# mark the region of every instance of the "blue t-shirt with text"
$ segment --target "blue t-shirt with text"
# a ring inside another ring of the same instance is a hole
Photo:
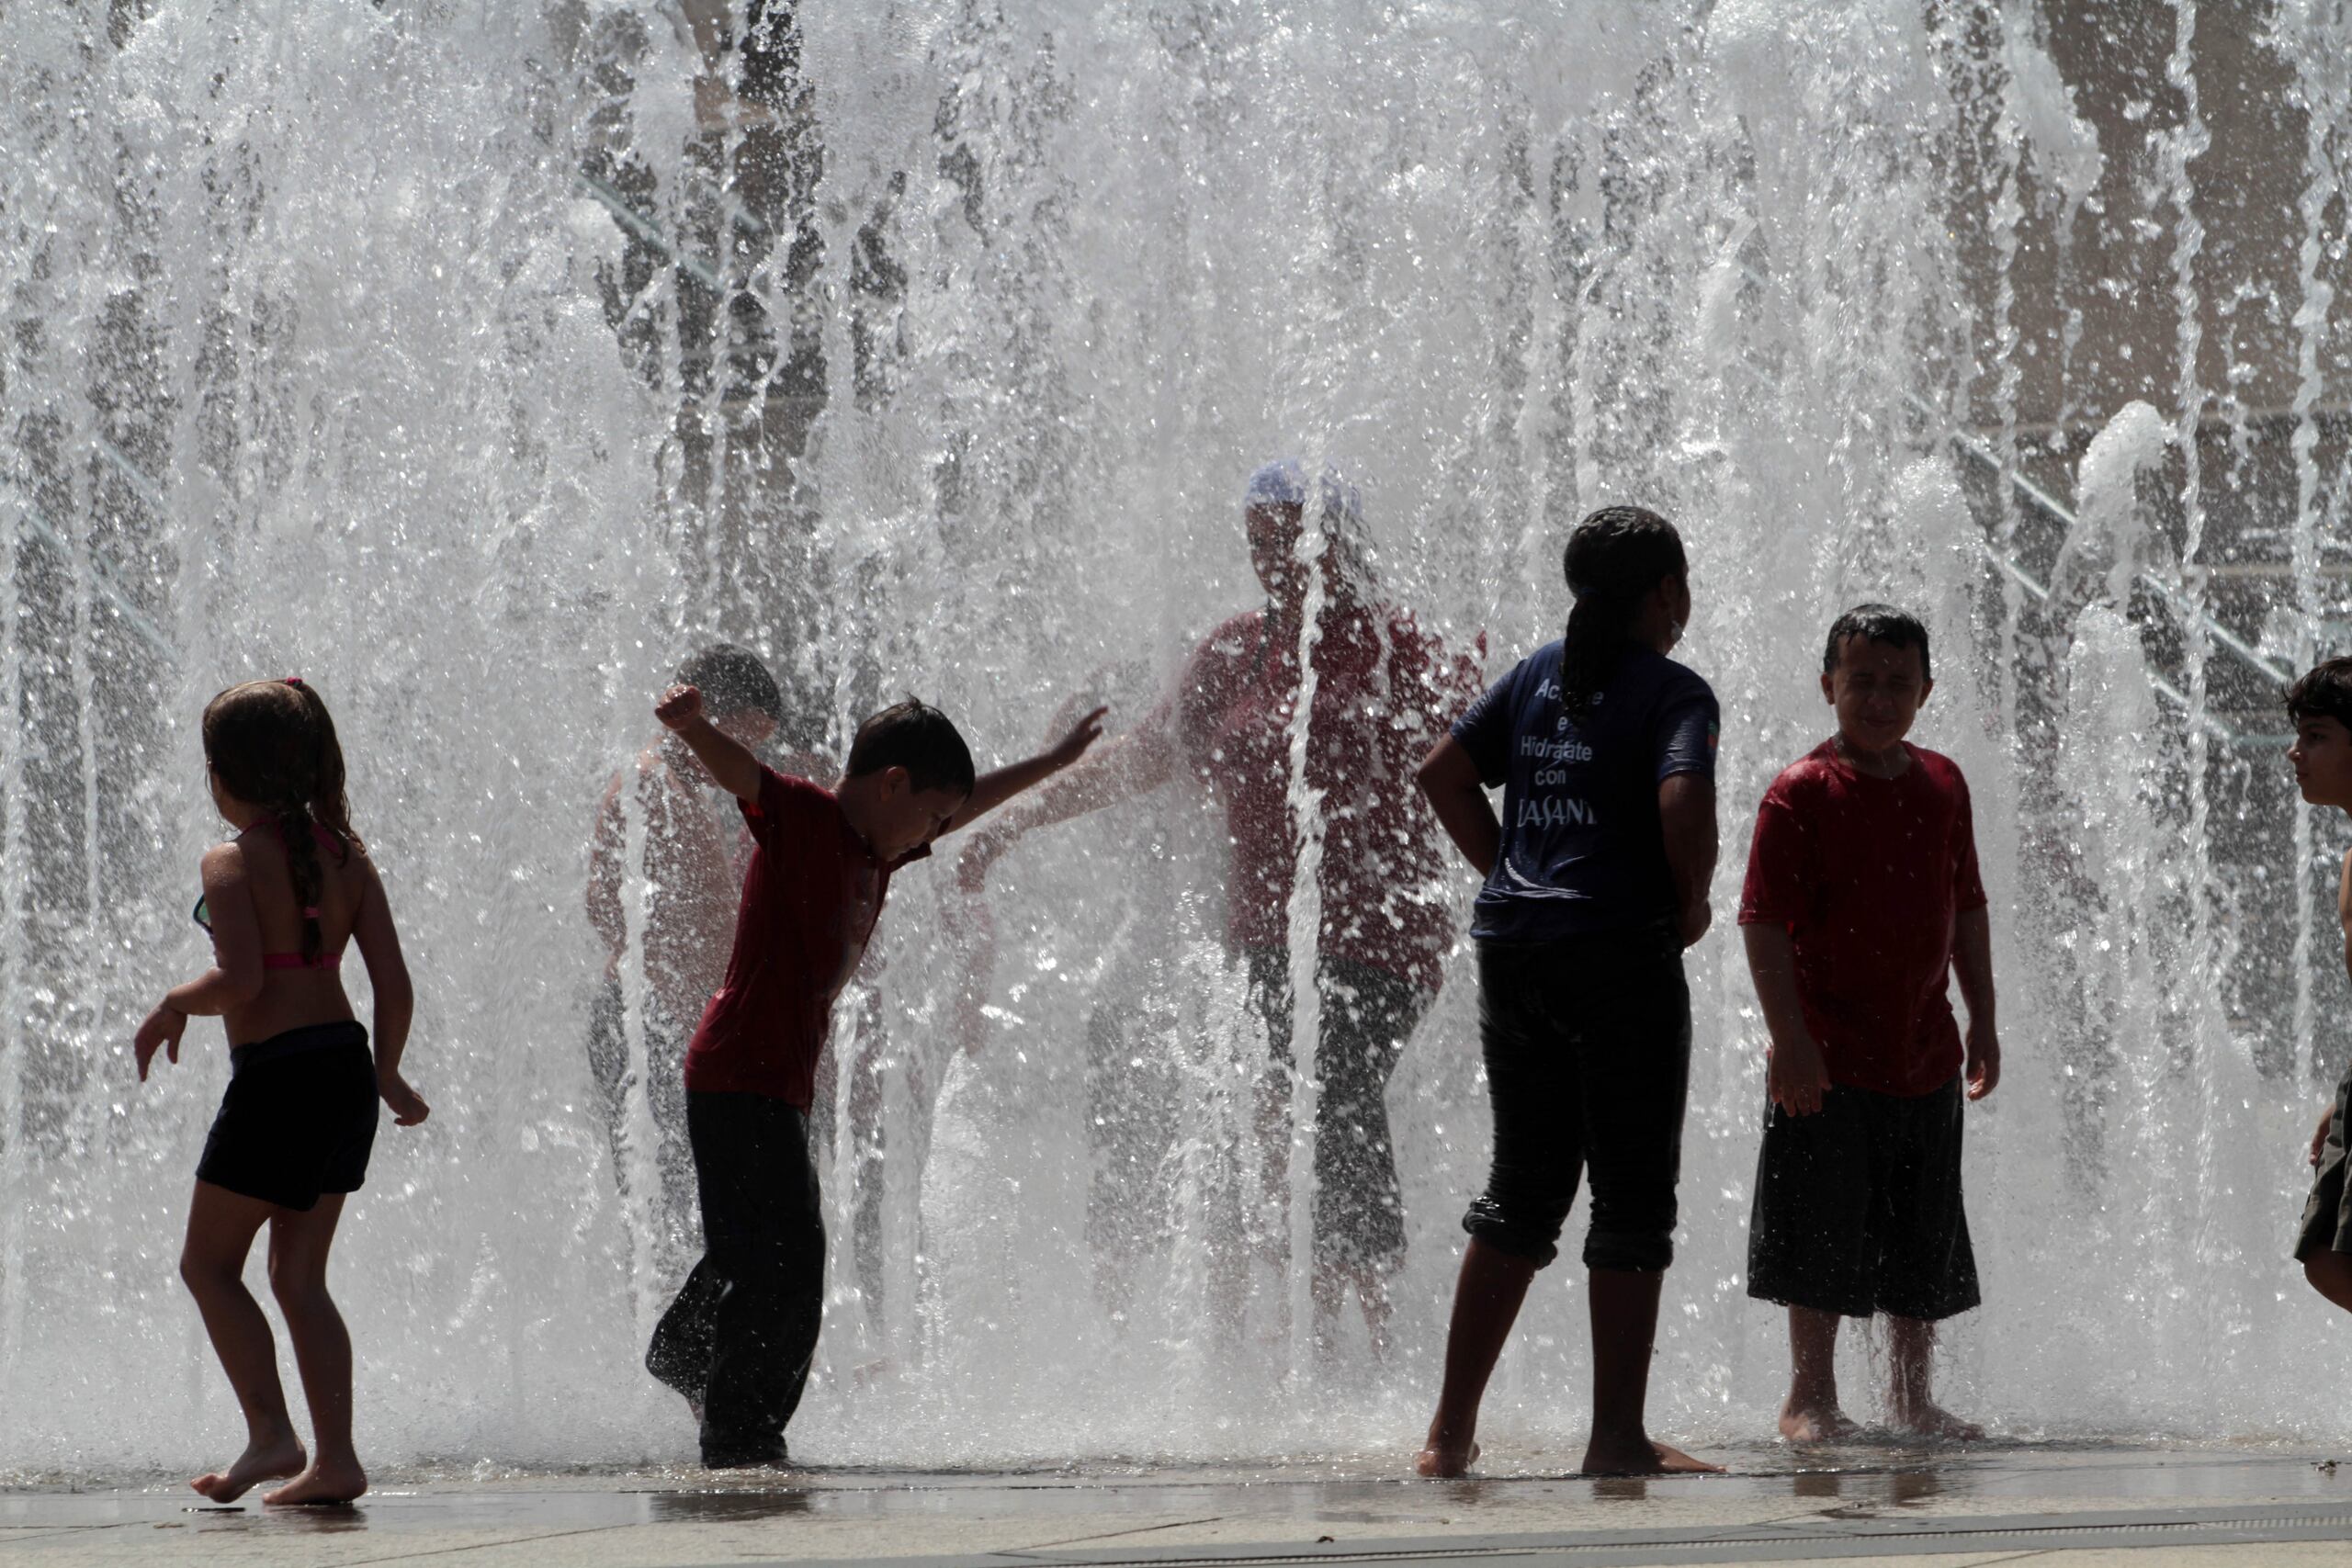
[[[1484,941],[1530,942],[1648,926],[1673,919],[1677,904],[1663,842],[1657,796],[1662,781],[1686,772],[1713,778],[1719,724],[1719,705],[1709,685],[1692,671],[1646,648],[1631,649],[1580,723],[1562,712],[1559,686],[1562,644],[1555,640],[1522,661],[1492,687],[1455,723],[1451,733],[1474,761],[1487,787],[1503,787],[1501,852],[1476,902],[1472,935]]]

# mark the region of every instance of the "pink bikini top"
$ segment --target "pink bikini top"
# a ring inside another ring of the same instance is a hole
[[[322,953],[317,959],[308,959],[299,952],[265,953],[261,960],[264,969],[301,969],[337,970],[343,955],[340,951],[333,953]],[[343,842],[323,826],[313,823],[314,833],[322,843],[339,852],[344,850]],[[210,928],[208,901],[199,897],[193,912],[194,920],[209,933]],[[322,911],[317,906],[308,906],[301,911],[307,919],[316,920],[322,919]]]
[[[315,960],[305,958],[300,952],[266,953],[261,956],[264,969],[294,969],[310,968],[326,970],[339,969],[342,953],[323,953]],[[311,907],[303,910],[307,918],[316,919],[321,915],[317,908]]]

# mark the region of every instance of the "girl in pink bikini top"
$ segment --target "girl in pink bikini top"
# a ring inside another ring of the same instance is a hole
[[[243,682],[221,693],[206,707],[201,731],[213,802],[237,836],[206,852],[197,919],[212,936],[211,965],[166,994],[140,1026],[132,1044],[142,1082],[160,1050],[175,1063],[190,1016],[220,1017],[230,1048],[231,1076],[196,1169],[180,1267],[246,1419],[246,1447],[232,1461],[189,1483],[214,1504],[227,1504],[265,1480],[293,1479],[264,1495],[265,1503],[342,1503],[364,1494],[368,1483],[351,1439],[350,1337],[327,1288],[327,1262],[346,1198],[364,1185],[382,1109],[401,1127],[423,1122],[430,1110],[401,1073],[414,994],[379,871],[349,823],[343,751],[322,699],[300,680]],[[254,1237],[269,1229],[272,1278],[313,1413],[312,1444],[305,1446],[287,1407],[270,1324],[243,1280]],[[355,945],[367,967],[374,1003],[374,1035],[357,1021],[337,971],[344,944]]]

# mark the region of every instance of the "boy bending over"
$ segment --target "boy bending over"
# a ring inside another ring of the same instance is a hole
[[[1738,919],[1770,1038],[1769,1107],[1751,1223],[1749,1294],[1789,1306],[1793,1375],[1779,1427],[1791,1442],[1826,1441],[1857,1429],[1838,1406],[1834,1352],[1840,1316],[1891,1317],[1890,1424],[1917,1435],[1966,1440],[1983,1433],[1932,1403],[1928,1371],[1937,1323],[1980,1303],[1962,1194],[1962,1099],[1982,1100],[2000,1077],[1986,898],[1979,875],[1968,789],[1954,762],[1904,740],[1931,687],[1927,629],[1907,613],[1869,604],[1842,615],[1828,635],[1820,689],[1837,713],[1838,733],[1775,779],[1759,809]],[[1970,1015],[1964,1043],[1946,992],[1954,963]]]
[[[816,1064],[826,1042],[833,1001],[859,964],[898,868],[929,854],[932,842],[1078,760],[1100,733],[1100,708],[1044,753],[978,778],[967,744],[945,716],[910,698],[868,718],[857,732],[842,779],[834,791],[775,772],[706,717],[699,691],[673,686],[655,712],[735,797],[754,840],[727,968],[684,1056],[685,1114],[705,1235],[706,1252],[652,1335],[647,1369],[683,1395],[699,1415],[701,1452],[708,1468],[785,1465],[785,1429],[803,1393],[818,1337],[824,1285],[825,1233],[807,1120]]]

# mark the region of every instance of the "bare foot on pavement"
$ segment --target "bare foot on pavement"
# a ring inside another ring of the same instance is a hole
[[[306,1451],[299,1439],[290,1433],[271,1442],[251,1442],[239,1458],[224,1470],[190,1479],[189,1486],[214,1503],[224,1504],[233,1501],[263,1480],[294,1475],[302,1471],[307,1461]]]
[[[332,1462],[317,1461],[286,1485],[265,1495],[263,1500],[267,1505],[327,1505],[351,1502],[368,1491],[368,1478],[356,1459]]]

